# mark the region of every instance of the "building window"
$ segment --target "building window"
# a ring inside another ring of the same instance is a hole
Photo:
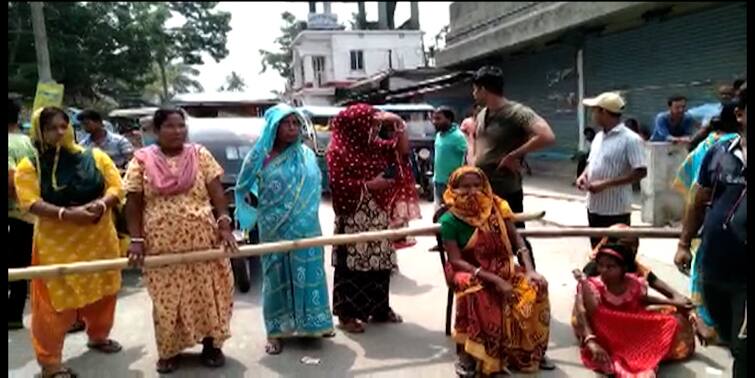
[[[361,50],[355,50],[350,52],[351,68],[352,71],[363,71],[364,69],[363,51]]]
[[[314,56],[312,60],[313,69],[314,75],[314,80],[318,87],[322,87],[325,83],[325,56]]]

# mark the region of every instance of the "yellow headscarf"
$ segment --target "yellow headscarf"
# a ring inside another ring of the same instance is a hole
[[[33,112],[31,119],[31,133],[30,137],[35,146],[39,149],[38,154],[36,154],[37,171],[41,173],[40,155],[45,152],[48,148],[55,148],[55,154],[52,172],[52,186],[56,191],[64,188],[58,186],[57,179],[57,171],[60,153],[61,148],[73,154],[81,153],[84,149],[75,142],[74,129],[70,122],[65,134],[61,140],[56,145],[52,146],[47,144],[44,139],[42,126],[40,122],[41,113],[48,108],[40,108]]]
[[[508,203],[494,194],[491,186],[487,177],[481,169],[471,166],[463,166],[452,173],[448,182],[448,187],[443,196],[444,201],[451,213],[459,219],[483,232],[492,232],[498,234],[506,249],[511,253],[511,244],[505,224],[505,220],[513,217],[513,213]],[[455,190],[458,186],[461,179],[465,174],[476,174],[483,180],[482,196],[478,196],[473,202],[467,197],[463,196]]]

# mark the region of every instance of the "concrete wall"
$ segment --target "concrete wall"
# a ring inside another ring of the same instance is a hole
[[[397,69],[412,69],[423,65],[422,38],[422,32],[416,31],[365,31],[361,32],[345,31],[324,32],[318,31],[302,32],[296,39],[294,50],[294,61],[295,79],[294,88],[300,88],[306,83],[315,83],[311,60],[311,56],[325,56],[325,82],[338,82],[351,81],[367,77],[389,68],[389,50],[391,50],[392,68]],[[364,59],[364,71],[352,71],[350,55],[351,50],[362,50]],[[302,79],[300,73],[302,63],[304,67],[305,74]]]
[[[458,65],[536,41],[545,39],[587,23],[624,12],[655,8],[657,3],[645,2],[552,2],[478,3],[453,3],[451,9],[456,18],[452,14],[449,36],[446,42],[446,47],[436,55],[437,66],[444,67]],[[484,19],[484,21],[466,22],[465,17],[474,20]]]
[[[385,33],[378,34],[364,33],[334,34],[332,44],[333,48],[332,57],[335,81],[345,81],[365,78],[385,70],[389,69],[389,49],[391,53],[392,65],[394,69],[412,69],[423,65],[422,36],[420,32],[396,32],[391,34]],[[364,57],[364,71],[351,71],[350,51],[362,49]]]
[[[688,154],[687,150],[684,146],[665,143],[646,143],[646,159],[648,171],[647,176],[641,183],[641,189],[642,221],[659,227],[680,222],[683,215],[685,201],[683,195],[673,188],[673,183],[678,169]]]

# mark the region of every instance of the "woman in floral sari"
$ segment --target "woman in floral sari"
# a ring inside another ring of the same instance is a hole
[[[450,210],[440,218],[442,242],[450,257],[446,268],[447,280],[456,293],[457,309],[453,337],[458,345],[459,361],[455,367],[460,376],[473,376],[476,371],[475,362],[481,364],[482,373],[488,375],[513,369],[528,372],[555,368],[544,358],[549,336],[550,308],[546,280],[534,270],[530,253],[512,221],[513,213],[506,202],[494,195],[487,178],[478,168],[468,166],[457,169],[449,179],[449,187],[444,194],[444,201]],[[519,254],[525,266],[516,266],[513,258]]]
[[[603,245],[598,251],[596,259],[600,276],[587,278],[579,269],[572,272],[578,281],[576,303],[580,327],[574,331],[580,336],[582,361],[585,366],[600,373],[620,377],[655,377],[658,364],[664,360],[674,359],[676,351],[674,349],[681,331],[681,324],[673,313],[649,310],[648,305],[662,305],[672,307],[678,307],[684,312],[692,307],[686,302],[680,303],[650,296],[647,292],[647,284],[645,280],[630,272],[636,269],[634,252],[625,245],[616,243]]]
[[[260,138],[245,159],[240,172],[236,188],[236,214],[242,229],[251,230],[256,223],[259,228],[261,242],[272,242],[321,236],[319,217],[322,176],[313,151],[302,144],[301,132],[302,118],[292,107],[280,103],[265,113],[266,125]],[[268,338],[266,349],[267,354],[279,354],[282,350],[281,340],[288,337],[305,336],[314,337],[333,336],[333,326],[324,267],[322,246],[261,256],[263,278],[262,293],[263,314]]]
[[[383,230],[389,228],[391,205],[397,188],[395,172],[397,168],[388,157],[407,154],[409,146],[403,120],[394,114],[381,112],[367,104],[356,104],[342,111],[334,120],[332,137],[327,156],[329,179],[335,215],[335,234],[344,234]],[[386,240],[338,246],[333,248],[332,263],[335,267],[333,301],[333,312],[339,319],[339,327],[350,333],[364,333],[363,321],[399,323],[403,319],[391,309],[389,302],[390,273],[397,267],[395,250],[390,240]],[[378,138],[381,124],[392,124],[396,131],[390,139]]]
[[[695,198],[693,189],[698,179],[698,176],[703,159],[712,146],[720,142],[731,140],[738,135],[739,125],[735,114],[736,104],[727,102],[722,108],[721,115],[712,119],[707,129],[703,130],[694,138],[702,140],[689,154],[678,170],[673,186],[686,197],[688,202]],[[700,340],[703,345],[715,343],[718,337],[715,329],[715,325],[702,299],[701,275],[703,250],[699,249],[699,240],[694,240],[692,248],[694,248],[692,266],[690,273],[690,288],[692,301],[696,306],[696,331]]]
[[[238,251],[232,232],[232,223],[220,180],[224,171],[205,147],[187,142],[188,132],[183,112],[173,109],[161,109],[155,112],[154,126],[158,139],[156,144],[138,150],[128,166],[125,180],[127,192],[126,216],[131,240],[128,255],[132,265],[142,266],[145,255],[188,254],[221,246],[228,252]],[[144,269],[142,274],[153,305],[153,319],[158,354],[157,371],[162,374],[171,373],[179,367],[181,352],[198,344],[203,346],[200,358],[203,365],[215,368],[225,365],[225,357],[221,348],[229,337],[234,293],[233,279],[229,258]]]

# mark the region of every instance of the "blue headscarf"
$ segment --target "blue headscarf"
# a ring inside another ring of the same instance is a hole
[[[236,216],[242,230],[251,230],[257,222],[258,213],[257,208],[249,205],[245,199],[246,193],[251,193],[255,198],[259,198],[259,191],[258,180],[265,160],[272,150],[276,139],[280,122],[290,115],[295,114],[303,121],[303,116],[294,108],[286,104],[281,103],[267,110],[264,115],[265,121],[265,126],[260,137],[245,158],[238,176],[235,192]],[[308,150],[303,144],[303,139],[300,133],[300,137],[276,158],[283,160],[285,165],[296,165],[306,159]]]

